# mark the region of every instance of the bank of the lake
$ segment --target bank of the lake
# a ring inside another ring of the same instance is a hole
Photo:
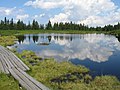
[[[114,31],[111,31],[111,32],[105,32],[105,31],[92,31],[92,30],[91,31],[87,30],[85,31],[83,30],[83,31],[80,31],[80,30],[0,30],[0,35],[24,35],[24,34],[40,34],[40,33],[59,33],[59,34],[88,34],[88,33],[91,34],[91,33],[108,33],[108,34],[112,32],[112,33],[114,33]],[[120,33],[118,29],[117,33]],[[116,32],[116,31],[115,32]]]

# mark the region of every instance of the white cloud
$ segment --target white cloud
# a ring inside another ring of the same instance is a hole
[[[60,13],[59,15],[55,15],[54,17],[50,19],[52,23],[56,22],[60,23],[58,22],[69,22],[68,18],[70,14],[68,13]]]
[[[45,13],[43,13],[39,15],[35,15],[31,18],[36,19],[37,19],[41,18],[45,16]]]
[[[34,15],[33,19],[34,18],[35,19],[39,17],[38,15]]]
[[[57,22],[64,21],[62,22],[69,21],[73,21],[77,23],[84,23],[91,26],[102,26],[106,24],[113,24],[119,21],[120,21],[120,11],[116,5],[110,0],[35,0],[33,1],[29,1],[24,4],[27,6],[31,6],[35,8],[47,9],[60,8],[62,12],[58,13],[60,14],[55,15],[51,18],[50,18],[52,22]]]
[[[44,17],[45,15],[45,13],[39,15],[40,17]]]
[[[14,20],[15,21],[17,21],[19,19],[23,20],[24,19],[30,16],[26,14],[24,14],[24,10],[23,9],[19,9],[15,7],[11,8],[4,7],[0,7],[0,14],[1,12],[0,16],[6,17],[10,17],[9,16],[15,19]],[[15,18],[15,17],[16,17],[17,18]]]
[[[16,7],[12,8],[0,7],[0,13],[3,15],[10,15],[14,13],[16,9]]]
[[[34,1],[29,1],[24,4],[26,6],[33,6],[35,8],[50,9],[60,7],[62,7],[60,6],[64,4],[63,1],[64,0],[58,1],[60,0],[36,0]]]
[[[24,20],[28,18],[30,16],[28,14],[25,14],[21,15],[17,15],[16,18],[17,20],[21,19],[19,20]]]

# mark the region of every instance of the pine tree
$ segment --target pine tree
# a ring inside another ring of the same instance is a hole
[[[20,18],[17,23],[17,30],[24,30],[26,25],[22,22],[24,21],[20,21]]]
[[[36,28],[34,29],[39,30],[39,25],[37,21],[35,22],[35,26]]]
[[[53,28],[53,30],[59,30],[59,26],[58,23],[54,23]]]
[[[64,29],[64,25],[61,21],[59,24],[59,30],[63,30]]]
[[[4,23],[3,30],[7,30],[7,18],[5,16],[4,21]]]
[[[33,20],[32,25],[32,29],[34,30],[38,30],[39,29],[39,25],[37,21]]]
[[[44,24],[40,24],[40,29],[43,30],[44,28]]]
[[[14,28],[14,26],[13,17],[10,21],[10,25],[9,26],[10,30],[13,30]]]
[[[31,30],[32,28],[31,23],[30,25],[30,20],[26,28],[27,30]]]
[[[47,31],[48,30],[52,30],[52,25],[50,19],[47,25],[46,26]]]
[[[7,24],[7,20],[5,16],[4,21],[5,26]]]
[[[5,21],[1,20],[0,29],[3,30],[4,28],[4,22]]]

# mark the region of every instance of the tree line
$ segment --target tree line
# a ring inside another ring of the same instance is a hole
[[[0,30],[89,30],[93,31],[91,30],[102,31],[107,31],[116,30],[120,29],[120,23],[119,23],[115,25],[106,25],[103,27],[98,26],[100,27],[89,27],[86,25],[82,24],[78,24],[71,22],[61,23],[63,22],[58,23],[54,23],[52,26],[50,19],[49,22],[46,24],[39,24],[38,21],[34,20],[33,19],[32,23],[30,22],[27,24],[22,21],[23,20],[19,20],[16,22],[14,22],[13,18],[11,19],[10,20],[5,17],[3,21],[2,19],[0,22]]]

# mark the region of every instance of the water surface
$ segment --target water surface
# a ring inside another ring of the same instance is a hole
[[[34,51],[37,55],[43,58],[55,58],[58,62],[65,61],[69,61],[77,65],[83,65],[87,67],[92,71],[92,75],[114,75],[118,77],[120,80],[120,70],[119,72],[120,66],[120,46],[119,37],[111,36],[113,35],[95,34],[25,34],[27,35],[17,37],[18,39],[17,44],[14,45],[14,47],[18,46],[17,51],[20,52],[24,50],[30,50]]]

